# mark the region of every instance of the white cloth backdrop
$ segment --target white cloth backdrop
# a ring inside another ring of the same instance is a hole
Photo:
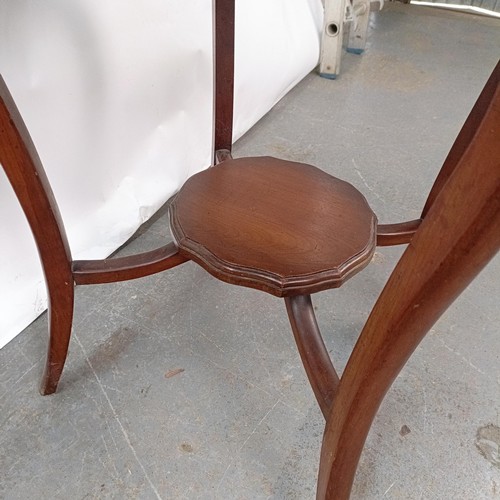
[[[39,152],[60,208],[74,259],[103,258],[116,249],[174,193],[189,176],[209,166],[212,134],[212,77],[211,0],[43,0],[0,0],[0,71],[11,90]],[[235,140],[244,133],[317,64],[322,13],[321,0],[237,0]],[[46,308],[46,291],[36,249],[28,226],[2,169],[0,170],[0,347],[6,344]]]

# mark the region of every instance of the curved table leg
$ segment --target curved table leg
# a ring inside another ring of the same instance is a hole
[[[172,243],[158,249],[133,256],[119,258],[88,261],[73,261],[63,223],[51,186],[28,131],[5,83],[0,75],[0,162],[12,186],[32,231],[45,277],[48,294],[49,334],[49,343],[45,368],[41,383],[40,392],[44,395],[55,393],[66,360],[72,327],[75,283],[87,284],[113,282],[137,278],[172,268],[189,260],[178,253],[177,247]]]
[[[0,162],[4,169],[25,214],[33,234],[44,273],[49,297],[49,346],[46,366],[41,388],[42,395],[55,392],[66,356],[71,329],[73,310],[74,281],[71,266],[72,258],[62,220],[49,182],[28,131],[5,83],[0,76]]]
[[[339,382],[339,378],[334,368],[318,328],[310,295],[302,295],[285,298],[286,307],[298,349],[310,383],[325,419],[329,413]]]
[[[372,422],[385,394],[412,353],[435,322],[497,252],[500,247],[500,170],[497,165],[500,154],[500,143],[497,138],[500,122],[500,109],[497,105],[487,117],[479,135],[471,144],[461,161],[437,197],[392,274],[371,313],[343,373],[336,396],[327,419],[321,454],[317,499],[348,499],[361,452]]]
[[[49,294],[48,308],[49,328],[49,341],[45,367],[43,375],[41,380],[40,391],[42,395],[49,395],[55,393],[63,370],[68,350],[72,327],[74,300],[74,286],[72,277],[69,275],[69,281],[50,282],[47,278],[47,286]]]

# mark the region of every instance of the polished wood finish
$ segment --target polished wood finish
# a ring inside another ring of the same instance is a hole
[[[392,274],[377,302],[360,336],[341,378],[336,397],[328,415],[322,447],[317,498],[340,499],[348,498],[361,451],[375,414],[385,394],[407,360],[434,323],[498,251],[500,247],[500,91],[499,85],[500,65],[493,74],[496,90],[469,143],[431,205],[422,223]]]
[[[339,383],[339,377],[333,365],[320,333],[316,319],[310,295],[300,295],[285,298],[286,307],[297,346],[310,383],[324,417],[328,417]]]
[[[235,29],[235,0],[213,0],[214,10],[213,14],[214,24],[214,139],[213,143],[214,155],[213,164],[217,163],[216,153],[221,150],[231,151],[232,147],[234,79],[234,51]]]
[[[45,395],[55,393],[66,360],[72,327],[75,283],[82,284],[106,283],[137,278],[165,270],[185,262],[186,258],[179,254],[175,245],[169,244],[159,249],[128,257],[88,261],[73,261],[67,239],[62,219],[48,179],[29,133],[2,77],[0,75],[0,161],[5,171],[28,221],[35,240],[44,273],[48,293],[49,343],[44,373],[42,379],[40,391]]]
[[[157,273],[174,267],[189,260],[179,254],[177,247],[172,242],[163,247],[144,253],[123,257],[99,260],[78,260],[73,262],[72,267],[74,278],[76,284],[87,284],[110,283],[134,279]]]
[[[0,75],[0,161],[20,203],[34,236],[39,254],[48,290],[48,306],[50,337],[44,374],[42,378],[41,393],[48,394],[54,392],[65,362],[71,331],[74,295],[71,262],[72,258],[62,220],[51,188],[32,140],[2,77]]]
[[[170,205],[171,231],[181,254],[195,261],[216,277],[226,282],[259,289],[280,297],[314,292],[339,286],[369,263],[374,252],[376,243],[376,218],[364,198],[353,186],[309,165],[266,157],[232,159],[193,176],[187,181]]]
[[[131,279],[167,269],[192,259],[221,280],[284,297],[291,325],[304,367],[326,422],[321,453],[317,499],[347,499],[366,436],[385,393],[427,331],[500,248],[500,64],[495,69],[452,148],[426,202],[421,219],[394,224],[379,224],[362,195],[351,186],[309,165],[265,157],[231,159],[234,52],[234,0],[215,0],[215,93],[214,166],[190,178],[173,201],[170,214],[175,243],[137,256],[92,261],[72,261],[60,216],[47,179],[27,131],[3,81],[0,85],[0,159],[31,226],[44,268],[50,300],[50,342],[42,393],[54,393],[64,364],[71,330],[74,284],[101,283]],[[338,286],[369,263],[377,241],[379,245],[409,244],[371,313],[340,379],[336,372],[319,331],[309,294]]]
[[[331,177],[311,166],[266,157],[229,160],[191,178],[173,201],[171,208],[171,227],[181,254],[197,262],[215,276],[227,282],[255,288],[284,297],[292,329],[304,367],[326,422],[321,455],[317,499],[348,499],[365,439],[383,397],[411,354],[437,319],[500,248],[500,91],[498,87],[500,66],[497,66],[463,128],[431,192],[422,218],[397,224],[378,225],[365,200],[349,185]],[[359,338],[342,376],[338,376],[326,349],[315,318],[310,293],[339,285],[350,276],[349,262],[353,272],[366,265],[373,252],[375,234],[379,245],[410,244],[391,276]],[[342,278],[341,267],[347,272]]]
[[[348,499],[360,454],[372,421],[386,392],[408,358],[435,321],[497,251],[500,245],[499,206],[500,144],[499,93],[498,86],[500,66],[497,66],[457,138],[431,190],[420,219],[394,224],[382,224],[377,227],[377,244],[382,245],[409,244],[365,326],[340,380],[331,362],[318,329],[309,293],[297,287],[286,293],[282,282],[279,289],[285,300],[292,328],[306,372],[321,409],[327,420],[321,455],[317,497],[321,499]],[[211,199],[215,185],[222,181],[217,166],[205,180],[205,190],[189,187],[185,191],[204,198],[187,209],[187,217],[193,219],[206,209],[215,221],[206,220],[207,228],[189,227],[185,233],[180,219],[177,230],[181,252],[192,257],[216,276],[224,280],[273,292],[264,286],[262,276],[249,276],[247,267],[240,271],[241,253],[225,260],[220,257],[229,255],[224,247],[233,236],[252,228],[251,208],[257,201],[238,200],[244,187],[233,195],[232,190],[238,183],[236,177],[243,168],[233,170],[235,179]],[[219,224],[219,219],[234,217],[217,211],[217,203],[225,203],[226,196],[235,204],[224,207],[242,223],[230,225],[211,239],[190,240],[190,236],[207,233]],[[250,184],[261,196],[257,206],[265,206],[274,217],[274,206],[268,199],[262,200],[267,191],[251,180]],[[246,264],[261,270],[265,261],[265,274],[270,275],[272,254]],[[284,187],[281,192],[274,192],[273,197],[294,207],[295,199]],[[285,177],[272,179],[280,188]],[[268,246],[260,235],[261,253]],[[261,214],[257,212],[254,222],[260,227]],[[247,186],[246,174],[239,179],[242,186]],[[254,159],[247,159],[240,167],[251,165]],[[308,220],[321,224],[322,220],[314,216]],[[288,225],[278,217],[280,228]],[[226,166],[238,167],[237,163],[229,162]],[[249,241],[245,241],[241,248],[247,249]],[[299,181],[293,189],[300,192]],[[293,234],[301,234],[300,228]]]
[[[379,224],[377,228],[377,246],[391,246],[409,243],[422,221],[422,219],[418,219],[401,223],[389,224]]]

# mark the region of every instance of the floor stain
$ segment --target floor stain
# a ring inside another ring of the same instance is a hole
[[[375,252],[372,258],[372,262],[378,264],[384,263],[385,261],[385,257],[382,253],[378,252]]]
[[[403,435],[403,437],[407,435],[411,432],[411,430],[407,425],[403,425],[400,430],[399,432],[402,437]]]
[[[122,358],[123,354],[135,340],[137,336],[137,332],[133,329],[126,327],[120,327],[102,344],[89,357],[89,361],[97,372],[103,371],[108,369],[111,363],[115,363]]]
[[[476,446],[484,458],[485,458],[496,467],[500,469],[500,427],[493,424],[489,424],[479,428],[476,437]]]
[[[149,384],[146,388],[142,388],[140,391],[140,393],[144,396],[142,397],[147,397],[147,395],[149,391],[152,386],[152,384]]]
[[[192,453],[194,450],[193,446],[191,444],[187,443],[182,443],[180,446],[181,451],[188,453]]]
[[[170,378],[175,376],[185,371],[185,369],[183,368],[178,368],[176,369],[170,370],[165,373],[165,378]]]

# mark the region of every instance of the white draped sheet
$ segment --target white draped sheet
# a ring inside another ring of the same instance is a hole
[[[74,259],[104,258],[126,241],[191,175],[207,167],[210,163],[212,128],[212,8],[210,0],[144,0],[140,2],[119,0],[1,0],[0,5],[0,71],[11,91],[35,143],[59,205]],[[323,17],[321,0],[236,0],[237,14],[234,140],[240,137],[317,64],[319,53],[319,34]],[[31,232],[4,173],[0,168],[0,348],[10,341],[46,308],[47,300],[43,276]]]

